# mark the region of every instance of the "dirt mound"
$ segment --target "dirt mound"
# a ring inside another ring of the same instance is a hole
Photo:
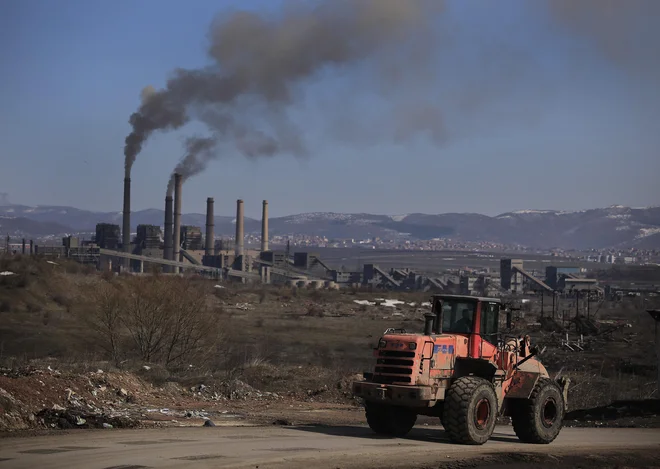
[[[539,321],[541,325],[541,330],[548,332],[563,332],[565,331],[564,327],[560,324],[554,319],[549,317],[540,317]]]
[[[579,409],[567,413],[565,417],[565,421],[578,424],[572,426],[608,426],[641,427],[651,427],[656,428],[660,427],[660,399],[648,399],[644,400],[637,400],[617,401],[605,406],[601,406],[589,409]]]
[[[69,428],[67,424],[85,428],[100,427],[105,423],[115,426],[130,426],[141,404],[152,404],[170,400],[175,395],[181,395],[181,389],[166,389],[156,388],[130,373],[124,372],[112,372],[108,373],[101,371],[80,374],[57,371],[49,367],[45,370],[28,367],[22,369],[0,370],[0,430],[15,430],[38,426]]]
[[[587,335],[594,335],[598,334],[599,330],[599,326],[593,319],[582,316],[578,316],[571,321],[575,324],[576,330],[577,333]]]
[[[258,366],[247,368],[244,373],[243,379],[252,386],[263,391],[282,394],[301,400],[311,401],[316,400],[327,402],[346,403],[353,400],[350,383],[355,379],[357,375],[347,375],[339,371],[315,366],[276,366],[268,364],[263,364]]]
[[[660,399],[649,399],[637,401],[616,401],[606,406],[602,406],[590,409],[581,409],[572,411],[566,414],[566,420],[594,419],[605,420],[611,420],[626,417],[655,417],[660,415]]]
[[[82,410],[70,408],[68,409],[43,409],[35,415],[36,420],[41,424],[53,428],[70,429],[77,428],[81,429],[98,428],[135,428],[138,424],[136,420],[125,417],[115,417],[103,414],[86,412]]]

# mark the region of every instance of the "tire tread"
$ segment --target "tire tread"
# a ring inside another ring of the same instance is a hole
[[[457,443],[475,445],[481,442],[475,442],[470,435],[468,417],[471,397],[478,387],[486,383],[492,386],[491,383],[482,378],[471,376],[465,376],[457,379],[448,390],[443,409],[442,424],[452,440]]]
[[[519,440],[525,443],[538,444],[548,444],[555,439],[553,438],[549,440],[539,432],[536,423],[537,418],[539,417],[536,413],[536,400],[541,391],[548,386],[556,387],[562,400],[558,405],[564,405],[563,396],[559,387],[555,382],[548,378],[540,378],[530,396],[530,398],[516,402],[512,415],[512,423],[513,429]],[[563,418],[559,425],[559,431],[563,425]],[[562,410],[562,418],[563,416],[563,408]]]

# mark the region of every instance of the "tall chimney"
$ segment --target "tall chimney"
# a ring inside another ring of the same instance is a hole
[[[165,207],[164,230],[164,247],[163,258],[166,260],[172,260],[173,256],[173,197],[169,195],[165,199]],[[165,272],[171,272],[170,266],[165,266]]]
[[[210,197],[207,200],[206,227],[205,252],[205,256],[210,256],[213,254],[214,244],[214,199]]]
[[[128,253],[130,252],[130,208],[131,186],[131,181],[130,177],[125,177],[124,182],[123,218],[122,238],[123,250]],[[124,259],[124,265],[127,269],[129,265],[129,259]]]
[[[262,217],[262,221],[261,244],[261,252],[268,251],[269,247],[269,242],[268,219],[268,201],[263,199]]]
[[[237,202],[236,227],[235,255],[237,257],[243,255],[244,239],[244,213],[243,200],[239,199]]]
[[[179,262],[180,258],[180,233],[181,227],[182,185],[182,178],[180,174],[176,173],[175,176],[174,197],[173,230],[173,256],[172,260]],[[179,267],[174,267],[174,273],[179,273]]]

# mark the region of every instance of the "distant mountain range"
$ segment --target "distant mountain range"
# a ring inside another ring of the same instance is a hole
[[[617,247],[660,248],[660,207],[633,208],[621,206],[578,211],[524,210],[505,213],[494,217],[469,213],[452,213],[433,215],[416,213],[396,216],[365,214],[349,214],[324,212],[308,213],[269,219],[270,234],[297,234],[325,236],[330,239],[395,238],[405,236],[415,239],[450,238],[458,240],[492,242],[547,248],[554,247],[579,249]],[[0,233],[15,236],[28,236],[60,235],[68,233],[93,232],[97,223],[103,222],[121,225],[122,212],[95,212],[60,206],[42,206],[0,205]],[[164,217],[163,210],[150,209],[132,212],[131,219],[133,230],[139,224],[152,224],[162,226]],[[214,218],[216,235],[233,235],[235,228],[235,217],[219,216]],[[182,224],[205,226],[205,214],[182,214]],[[245,233],[259,233],[261,221],[245,217]]]

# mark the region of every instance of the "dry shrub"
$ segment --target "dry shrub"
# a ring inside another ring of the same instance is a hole
[[[316,317],[321,317],[319,318],[325,317],[325,313],[323,309],[318,305],[312,304],[307,308],[307,312],[306,314],[307,316]]]
[[[261,305],[265,301],[267,297],[267,293],[265,289],[261,289],[259,293],[259,302]]]
[[[13,308],[13,303],[8,299],[2,299],[4,300],[0,300],[0,313],[10,312]]]
[[[157,277],[128,277],[98,288],[93,296],[94,312],[90,318],[90,322],[100,337],[100,344],[117,364],[126,358],[136,358],[144,362],[173,367],[203,360],[213,351],[219,335],[217,320],[206,304],[207,291],[192,279]]]

